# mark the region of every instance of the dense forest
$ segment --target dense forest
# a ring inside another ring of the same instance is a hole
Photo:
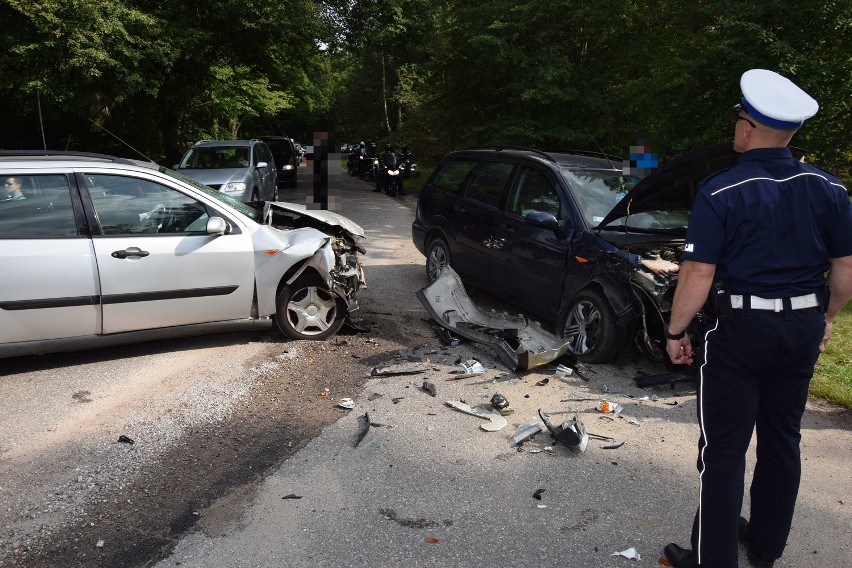
[[[809,152],[809,160],[849,179],[852,141],[852,0],[696,0],[482,0],[477,2],[441,0],[0,0],[0,102],[0,147],[68,149],[107,152],[130,157],[147,156],[162,164],[174,164],[187,146],[200,139],[245,138],[262,134],[286,134],[309,144],[313,131],[329,131],[335,144],[366,139],[408,144],[422,160],[433,160],[454,148],[497,143],[549,148],[598,149],[622,156],[640,139],[656,148],[663,159],[732,136],[726,113],[740,98],[738,80],[743,71],[756,67],[775,70],[793,79],[819,101],[821,108],[793,140]]]

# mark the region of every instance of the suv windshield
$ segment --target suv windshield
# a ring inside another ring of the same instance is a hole
[[[179,166],[180,168],[199,169],[246,168],[249,164],[249,148],[245,146],[212,146],[210,147],[204,147],[192,148],[187,152]]]

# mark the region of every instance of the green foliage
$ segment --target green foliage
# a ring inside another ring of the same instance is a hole
[[[835,319],[832,331],[832,337],[827,345],[825,353],[821,354],[817,362],[814,376],[810,388],[810,395],[828,399],[847,408],[852,408],[852,304],[848,304],[844,309]]]

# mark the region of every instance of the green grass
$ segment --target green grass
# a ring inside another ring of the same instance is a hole
[[[827,345],[826,352],[820,355],[810,387],[810,396],[823,398],[848,408],[852,408],[852,301],[835,319],[832,332],[832,337]]]

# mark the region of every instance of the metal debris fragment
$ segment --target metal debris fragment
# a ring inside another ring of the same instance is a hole
[[[482,430],[491,432],[498,431],[507,425],[507,420],[498,414],[480,409],[475,409],[463,402],[459,401],[446,401],[445,404],[458,411],[487,420],[487,422],[479,425]]]

